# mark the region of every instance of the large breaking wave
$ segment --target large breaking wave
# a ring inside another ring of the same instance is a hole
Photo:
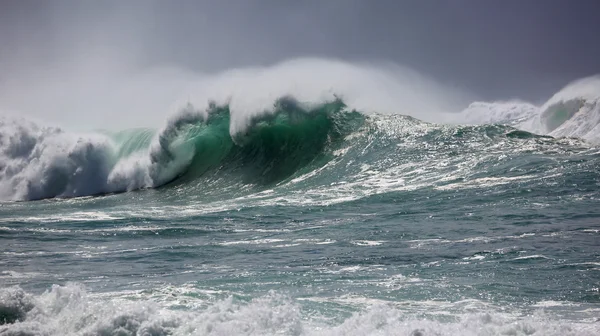
[[[157,187],[176,180],[181,183],[215,171],[239,176],[245,183],[266,185],[283,179],[327,153],[326,150],[363,121],[361,114],[347,110],[343,102],[338,100],[312,106],[304,106],[292,98],[284,97],[275,102],[271,110],[249,120],[250,125],[242,131],[230,133],[231,113],[229,105],[218,106],[213,103],[205,110],[196,110],[191,104],[158,132],[147,129],[137,129],[105,134],[71,134],[56,128],[39,126],[27,120],[3,117],[0,121],[0,138],[2,161],[0,165],[0,185],[3,198],[27,200],[55,197],[81,196]]]
[[[159,130],[143,128],[114,132],[72,133],[56,127],[44,126],[21,117],[0,116],[0,200],[32,200],[56,197],[71,197],[102,194],[193,183],[198,187],[193,191],[205,193],[210,189],[253,190],[262,189],[322,167],[341,150],[362,139],[366,147],[359,155],[365,155],[372,142],[385,143],[390,139],[389,129],[402,129],[415,136],[422,134],[424,127],[434,133],[441,130],[439,123],[460,124],[451,130],[442,132],[448,137],[459,133],[519,137],[530,137],[536,134],[558,137],[576,137],[592,142],[600,142],[600,77],[593,77],[572,83],[541,106],[519,101],[489,103],[476,102],[460,113],[454,113],[456,100],[451,99],[437,87],[412,74],[400,84],[385,72],[374,68],[356,67],[341,62],[287,62],[268,69],[251,69],[201,81],[194,89],[201,93],[180,102],[176,111]],[[387,114],[408,115],[439,124],[430,124],[405,117],[383,118]],[[472,129],[461,124],[506,125],[496,129],[484,127]],[[427,141],[442,142],[446,141],[433,135]],[[517,133],[516,128],[531,133]],[[428,92],[436,97],[428,100]],[[368,133],[365,129],[380,129]]]

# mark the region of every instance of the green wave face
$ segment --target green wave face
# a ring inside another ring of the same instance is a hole
[[[136,130],[126,131],[113,136],[119,147],[119,158],[124,158],[145,148],[149,149],[157,186],[194,186],[196,194],[217,193],[234,190],[238,191],[262,189],[278,183],[296,174],[311,170],[327,162],[332,157],[331,153],[342,142],[344,137],[362,126],[366,118],[361,113],[347,110],[345,104],[340,100],[305,108],[292,98],[284,97],[276,101],[272,110],[251,119],[245,132],[230,135],[231,111],[229,105],[217,106],[212,104],[204,117],[198,114],[179,118],[154,138],[154,151],[152,144],[153,134],[148,130]]]
[[[365,119],[359,113],[345,112],[345,106],[341,101],[337,101],[306,110],[290,99],[285,98],[278,101],[275,106],[275,113],[266,117],[257,118],[253,120],[247,132],[235,136],[235,146],[226,160],[228,167],[233,167],[241,172],[245,183],[264,185],[276,183],[285,179],[304,167],[318,165],[323,163],[330,158],[331,151],[342,140],[344,135],[360,126]]]

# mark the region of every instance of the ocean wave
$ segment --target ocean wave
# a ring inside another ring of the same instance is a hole
[[[572,82],[555,94],[541,106],[537,106],[530,103],[520,101],[498,102],[479,102],[473,103],[466,109],[459,114],[458,122],[481,124],[507,124],[523,130],[539,134],[549,135],[555,137],[571,137],[580,138],[595,143],[600,143],[600,76],[593,76]]]
[[[400,114],[383,115],[354,109],[345,100],[331,93],[312,102],[284,95],[272,100],[269,107],[242,109],[244,100],[224,99],[195,104],[187,102],[157,130],[142,128],[114,132],[74,133],[55,127],[43,126],[20,117],[0,116],[0,200],[34,200],[57,197],[61,198],[115,193],[150,188],[188,185],[194,189],[185,189],[198,198],[207,197],[232,199],[263,191],[282,183],[305,186],[305,180],[322,181],[305,190],[305,195],[317,194],[326,186],[326,193],[337,190],[339,198],[346,201],[379,193],[430,186],[444,189],[465,185],[479,185],[483,178],[506,181],[540,178],[535,174],[512,176],[484,175],[496,163],[486,168],[481,163],[494,159],[487,154],[497,152],[529,153],[547,150],[564,153],[590,146],[581,142],[554,140],[550,137],[574,137],[593,142],[597,140],[600,120],[599,78],[592,78],[569,85],[540,107],[524,102],[474,103],[454,118],[460,125],[433,124]],[[476,172],[464,162],[469,162],[483,170]],[[472,157],[473,151],[480,152],[481,156]],[[361,170],[365,165],[376,169]]]
[[[173,118],[155,135],[151,130],[143,129],[113,133],[77,134],[68,133],[58,128],[41,127],[34,123],[20,118],[1,117],[0,123],[0,199],[31,200],[53,197],[70,197],[119,192],[138,189],[159,187],[179,178],[192,179],[211,170],[242,170],[247,183],[268,184],[285,178],[321,155],[329,144],[338,140],[362,122],[362,116],[358,113],[345,110],[345,105],[339,100],[312,106],[304,106],[292,98],[285,97],[275,100],[272,109],[252,118],[247,128],[230,134],[231,114],[229,105],[219,106],[211,103],[206,110],[198,110],[189,105]]]
[[[212,104],[205,110],[196,110],[191,104],[157,133],[146,129],[130,130],[118,133],[102,133],[78,135],[51,128],[45,129],[29,122],[1,119],[0,126],[8,131],[0,135],[1,153],[4,164],[0,169],[0,199],[21,200],[94,195],[168,186],[170,190],[185,190],[187,201],[220,201],[216,210],[224,207],[229,199],[240,205],[251,195],[251,199],[288,202],[328,203],[333,199],[347,201],[387,192],[432,187],[442,190],[463,186],[478,188],[482,186],[539,180],[545,176],[555,176],[558,165],[528,154],[550,152],[571,155],[590,149],[585,143],[552,139],[503,125],[459,126],[430,124],[411,117],[399,115],[368,115],[349,109],[340,98],[324,104],[303,104],[287,96],[275,101],[272,109],[254,117],[243,131],[231,134],[229,105],[219,106]],[[532,165],[538,159],[538,167],[525,174],[519,170],[520,165]],[[510,171],[503,169],[507,153],[515,160]]]

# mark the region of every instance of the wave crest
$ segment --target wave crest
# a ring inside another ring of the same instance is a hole
[[[211,170],[234,171],[248,184],[267,184],[282,180],[323,154],[328,145],[338,140],[352,128],[353,123],[360,124],[363,116],[358,113],[347,111],[346,106],[340,99],[321,104],[303,104],[290,97],[283,97],[276,100],[272,108],[251,118],[247,128],[231,133],[231,106],[211,103],[206,110],[199,110],[190,104],[168,122],[157,134],[145,129],[103,134],[70,134],[56,128],[44,128],[23,119],[3,117],[0,121],[0,157],[4,163],[0,165],[0,199],[29,200],[53,197],[68,197],[109,193],[161,186],[179,178],[189,181]]]

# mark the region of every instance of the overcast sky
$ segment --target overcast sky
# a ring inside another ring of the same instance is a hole
[[[308,0],[304,1],[268,0],[156,1],[0,0],[0,84],[5,84],[15,77],[42,69],[82,63],[91,59],[106,60],[142,69],[167,65],[195,71],[212,72],[243,66],[267,65],[287,59],[305,56],[333,57],[351,61],[390,61],[410,67],[450,85],[468,89],[482,99],[500,99],[516,97],[538,101],[547,98],[571,80],[600,73],[600,0]]]

